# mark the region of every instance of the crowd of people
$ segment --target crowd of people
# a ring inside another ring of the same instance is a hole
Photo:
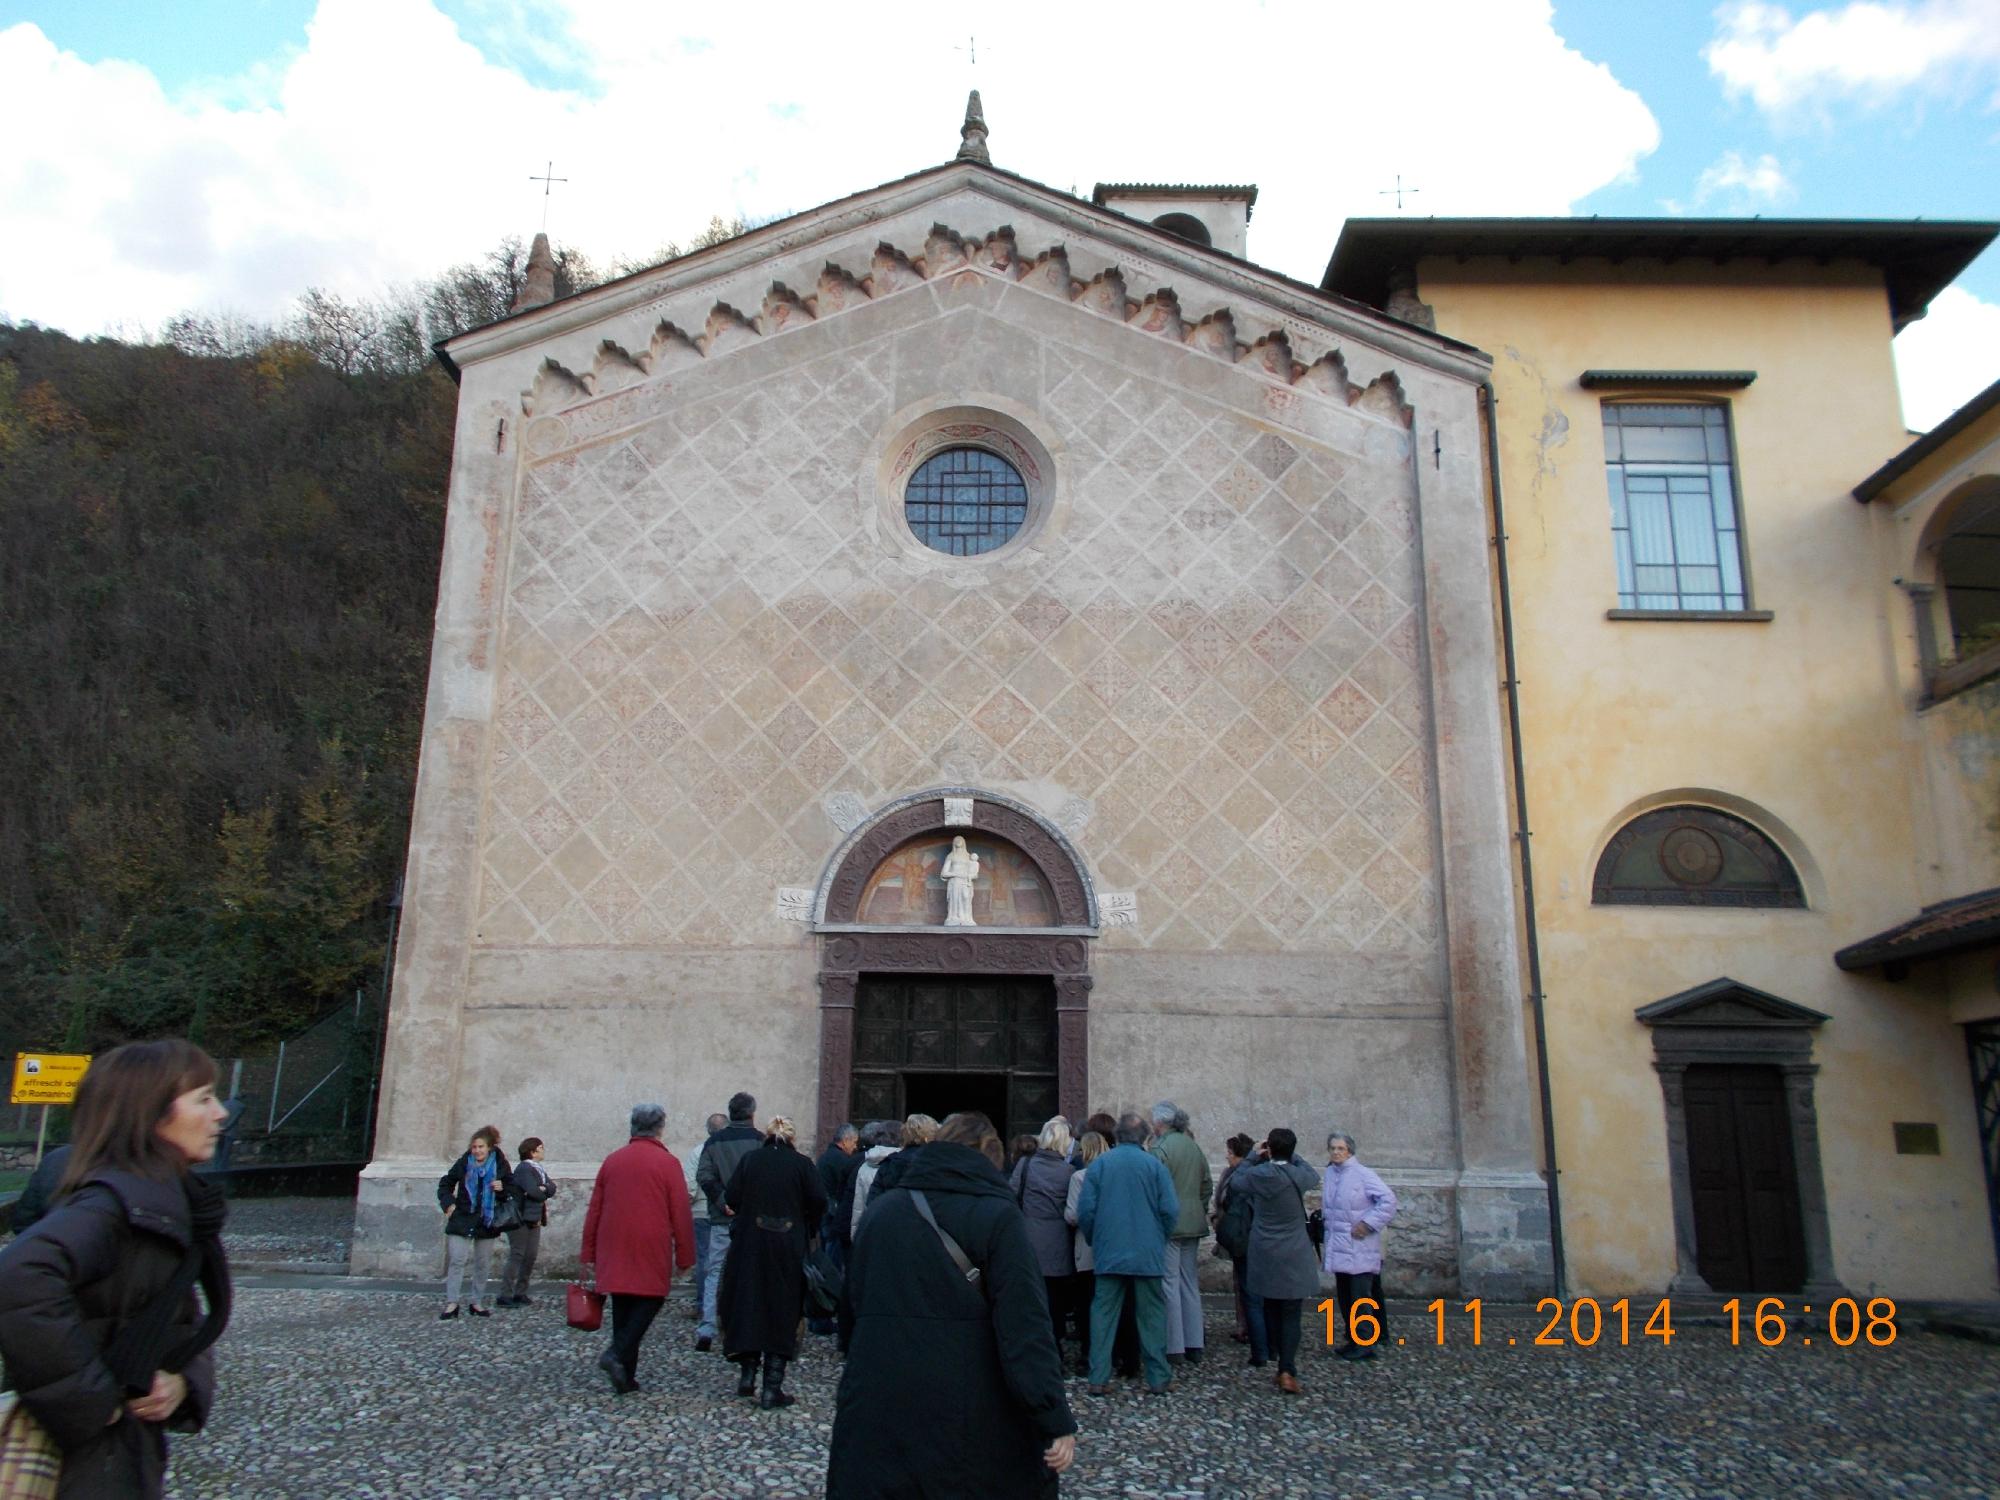
[[[829,1497],[948,1493],[1050,1495],[1075,1456],[1077,1423],[1066,1394],[1067,1343],[1093,1397],[1109,1396],[1115,1372],[1162,1396],[1207,1353],[1199,1282],[1200,1250],[1210,1235],[1233,1271],[1236,1340],[1283,1395],[1298,1395],[1302,1312],[1333,1277],[1341,1358],[1373,1358],[1381,1327],[1381,1239],[1397,1200],[1343,1131],[1329,1135],[1324,1169],[1302,1162],[1292,1130],[1229,1137],[1220,1179],[1175,1104],[1073,1123],[1060,1115],[1008,1146],[977,1112],[840,1126],[816,1161],[800,1152],[791,1120],[758,1120],[756,1098],[739,1092],[710,1120],[689,1172],[664,1143],[666,1111],[656,1103],[632,1109],[628,1140],[599,1166],[583,1221],[580,1257],[587,1282],[610,1307],[611,1338],[597,1361],[616,1393],[639,1391],[642,1347],[678,1276],[692,1271],[696,1347],[737,1365],[736,1393],[771,1411],[794,1404],[784,1384],[804,1327],[834,1339],[844,1360],[831,1439]],[[0,1253],[0,1345],[10,1390],[0,1400],[9,1458],[40,1454],[57,1496],[162,1494],[169,1430],[201,1426],[213,1395],[210,1349],[230,1316],[221,1191],[193,1170],[213,1155],[226,1110],[215,1096],[216,1065],[189,1042],[132,1043],[98,1058],[76,1095],[72,1143],[42,1217]],[[520,1140],[511,1166],[496,1127],[483,1126],[437,1182],[445,1251],[444,1320],[526,1305],[555,1183],[539,1137]],[[496,1298],[486,1299],[496,1245],[509,1241]]]
[[[715,1347],[738,1366],[737,1393],[770,1410],[793,1402],[782,1386],[803,1326],[835,1338],[844,1363],[836,1401],[828,1484],[831,1497],[920,1493],[1047,1494],[1075,1456],[1076,1420],[1064,1391],[1068,1344],[1092,1396],[1109,1396],[1115,1372],[1162,1396],[1173,1389],[1177,1366],[1199,1364],[1207,1353],[1199,1280],[1201,1246],[1211,1235],[1233,1271],[1238,1341],[1252,1370],[1272,1367],[1276,1392],[1297,1395],[1304,1308],[1319,1301],[1322,1274],[1335,1279],[1340,1358],[1372,1358],[1381,1323],[1381,1234],[1396,1212],[1394,1192],[1355,1156],[1352,1136],[1332,1133],[1323,1170],[1301,1161],[1294,1131],[1230,1136],[1218,1180],[1182,1109],[1163,1101],[1147,1114],[1093,1115],[1079,1129],[1062,1116],[1004,1146],[987,1117],[972,1113],[840,1126],[814,1163],[798,1152],[794,1127],[782,1117],[758,1125],[756,1099],[744,1092],[713,1117],[692,1165],[702,1220],[668,1227],[659,1194],[631,1195],[612,1165],[644,1141],[668,1199],[680,1200],[686,1175],[660,1145],[657,1106],[634,1111],[634,1142],[605,1163],[586,1222],[583,1258],[613,1297],[615,1337],[600,1361],[618,1391],[634,1389],[638,1344],[605,1270],[606,1227],[642,1223],[655,1243],[694,1244],[681,1266],[697,1262],[697,1351]],[[670,1277],[664,1257],[649,1284],[648,1324]],[[1365,1298],[1374,1322],[1356,1323]]]

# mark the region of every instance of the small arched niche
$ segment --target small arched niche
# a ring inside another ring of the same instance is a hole
[[[967,850],[979,860],[979,875],[973,884],[972,917],[981,927],[1042,927],[1056,925],[1057,914],[1055,898],[1037,863],[1012,842],[992,834],[969,830],[935,830],[910,838],[884,857],[864,884],[855,920],[863,925],[906,926],[941,926],[946,920],[947,893],[942,871],[954,835],[965,837]]]

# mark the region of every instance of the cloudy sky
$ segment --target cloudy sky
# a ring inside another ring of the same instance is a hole
[[[1640,5],[1628,0],[1288,0],[1232,5],[910,7],[594,0],[0,0],[0,317],[89,332],[140,333],[187,309],[277,317],[307,285],[361,295],[431,274],[541,224],[543,188],[528,178],[555,160],[550,233],[603,261],[690,237],[714,214],[774,218],[934,164],[953,153],[966,88],[982,88],[997,164],[1084,195],[1097,180],[1256,181],[1252,258],[1316,283],[1346,216],[1395,212],[1394,182],[1415,186],[1402,213],[2000,218],[2000,0],[1916,0]],[[1908,421],[1923,429],[2000,375],[2000,251],[1990,251],[1898,343]]]

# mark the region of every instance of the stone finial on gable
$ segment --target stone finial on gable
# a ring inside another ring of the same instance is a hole
[[[547,305],[556,299],[555,278],[556,264],[546,232],[538,232],[532,244],[522,285],[509,309],[512,314]]]
[[[970,92],[961,131],[962,142],[955,159],[970,160],[991,166],[991,160],[987,145],[988,131],[984,118],[979,91],[975,89]]]

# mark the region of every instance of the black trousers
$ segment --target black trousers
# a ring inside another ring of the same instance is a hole
[[[1059,1277],[1044,1277],[1045,1289],[1050,1309],[1052,1329],[1060,1357],[1062,1343],[1073,1323],[1084,1362],[1087,1366],[1090,1344],[1091,1303],[1094,1299],[1094,1273],[1082,1272]]]
[[[1118,1325],[1113,1344],[1113,1366],[1117,1373],[1124,1376],[1137,1377],[1141,1374],[1142,1354],[1137,1322],[1135,1296],[1125,1296],[1122,1301]],[[1093,1301],[1095,1275],[1093,1271]]]
[[[1347,1344],[1353,1345],[1352,1314],[1354,1303],[1361,1298],[1372,1298],[1376,1304],[1370,1311],[1380,1324],[1382,1333],[1386,1336],[1387,1326],[1380,1274],[1372,1272],[1358,1273],[1335,1272],[1335,1279],[1340,1331]]]
[[[665,1298],[613,1292],[610,1296],[613,1329],[611,1347],[613,1353],[630,1377],[636,1378],[640,1346],[649,1328],[665,1302]]]
[[[1262,1303],[1268,1346],[1277,1359],[1278,1373],[1296,1376],[1298,1352],[1301,1340],[1301,1313],[1303,1299],[1282,1299],[1264,1298]]]

